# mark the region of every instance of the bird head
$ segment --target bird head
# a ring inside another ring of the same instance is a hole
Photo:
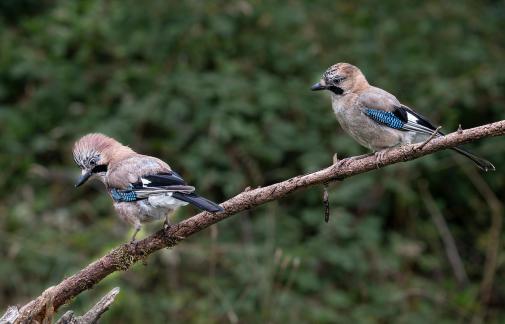
[[[368,83],[360,69],[353,65],[346,63],[337,63],[328,68],[324,73],[320,81],[311,87],[311,91],[328,90],[337,95],[342,95],[353,92],[368,86]]]
[[[123,152],[133,152],[132,150],[110,137],[97,133],[92,133],[82,137],[74,144],[73,151],[73,157],[75,162],[81,169],[81,174],[75,186],[77,187],[83,184],[91,178],[97,178],[103,182],[105,182],[105,177],[107,173],[109,164],[113,159],[118,157],[118,153]]]

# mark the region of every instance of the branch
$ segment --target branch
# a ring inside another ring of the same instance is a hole
[[[120,287],[115,287],[103,297],[87,312],[82,316],[75,316],[74,311],[67,311],[55,324],[93,324],[97,323],[103,313],[109,309],[110,305],[114,302],[115,298],[120,291]],[[0,319],[0,324],[25,323],[35,321],[32,317],[20,317],[20,311],[17,306],[9,306],[5,314]],[[54,312],[54,308],[51,302],[47,302],[43,323],[51,323]],[[52,288],[45,290],[44,294],[48,296],[47,292]],[[51,309],[48,313],[47,309]]]
[[[135,263],[146,258],[154,252],[163,248],[174,246],[179,241],[239,212],[250,209],[273,200],[278,199],[296,190],[335,180],[342,180],[349,177],[376,169],[377,165],[375,157],[371,156],[356,160],[343,160],[322,170],[305,175],[301,175],[269,186],[243,192],[223,203],[224,212],[214,214],[206,212],[202,212],[171,226],[166,230],[160,230],[146,238],[133,244],[124,244],[114,249],[101,258],[90,264],[77,273],[65,279],[50,290],[50,299],[44,294],[31,301],[20,309],[20,323],[24,320],[35,320],[41,322],[48,307],[55,311],[62,305],[83,291],[89,289],[112,273],[120,270],[124,271],[128,269]],[[404,161],[408,161],[444,149],[487,137],[505,135],[505,120],[449,134],[445,136],[434,138],[420,150],[418,144],[408,145],[389,150],[380,161],[384,166]]]
[[[73,311],[67,311],[55,324],[92,324],[97,323],[103,313],[108,310],[108,309],[115,299],[121,288],[117,287],[114,288],[97,302],[91,309],[82,316],[76,317],[75,316]]]
[[[8,306],[7,310],[1,318],[0,316],[0,324],[7,324],[14,323],[14,322],[19,316],[19,310],[17,306]]]

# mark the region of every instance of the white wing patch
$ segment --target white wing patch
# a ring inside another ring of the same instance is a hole
[[[403,129],[406,130],[424,134],[431,135],[434,131],[434,130],[420,124],[421,119],[416,116],[410,112],[406,110],[407,116],[407,123],[404,124]],[[441,134],[436,135],[440,137]]]
[[[416,123],[419,119],[414,115],[409,112],[407,112],[407,118],[409,122],[413,122]]]
[[[141,178],[141,181],[144,186],[149,184],[152,182],[144,178]]]

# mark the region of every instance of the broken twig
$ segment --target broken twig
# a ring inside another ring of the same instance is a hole
[[[73,311],[67,311],[55,324],[92,324],[97,323],[102,314],[109,309],[110,305],[114,302],[115,298],[120,291],[120,287],[115,287],[108,293],[103,297],[87,312],[84,315],[76,317]]]
[[[419,145],[419,146],[415,149],[420,150],[427,144],[437,135],[439,131],[442,127],[443,126],[440,126],[436,128],[430,136],[429,138]]]
[[[327,224],[329,222],[330,210],[329,201],[328,186],[328,182],[325,182],[323,185],[324,189],[323,196],[324,214],[324,219]]]

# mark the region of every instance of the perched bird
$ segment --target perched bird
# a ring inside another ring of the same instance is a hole
[[[82,174],[75,186],[77,187],[85,183],[88,179],[95,178],[103,182],[113,201],[113,205],[118,215],[121,219],[134,226],[135,230],[132,238],[133,242],[136,235],[141,228],[141,224],[161,219],[165,219],[165,227],[169,226],[168,218],[178,207],[191,204],[202,210],[213,212],[219,212],[225,210],[215,203],[197,195],[194,187],[188,185],[176,172],[172,171],[168,164],[157,158],[136,153],[128,147],[123,145],[114,139],[98,133],[94,133],[83,136],[74,144],[73,153],[74,162],[82,169]]]
[[[347,63],[338,63],[327,69],[318,83],[314,84],[310,89],[314,91],[323,90],[329,90],[331,94],[332,107],[338,121],[343,129],[360,144],[374,151],[379,163],[387,149],[401,145],[422,142],[428,139],[431,135],[440,136],[444,135],[426,118],[400,102],[395,96],[377,87],[370,85],[359,68]],[[470,159],[480,168],[485,171],[496,170],[490,162],[475,155],[460,147],[451,148]]]

